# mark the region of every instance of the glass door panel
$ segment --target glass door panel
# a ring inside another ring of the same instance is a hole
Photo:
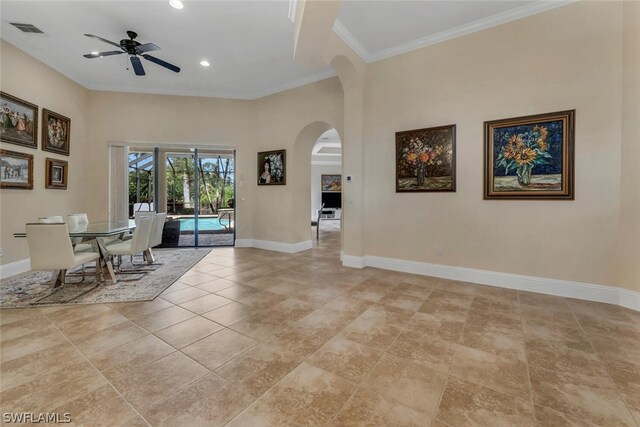
[[[234,161],[233,154],[225,153],[219,153],[203,150],[197,150],[196,168],[198,176],[199,204],[199,214],[197,218],[198,232],[198,246],[234,246],[235,234]]]
[[[196,176],[194,167],[195,161],[195,154],[185,149],[185,152],[166,153],[166,181],[167,203],[166,209],[168,216],[173,217],[176,223],[171,225],[172,229],[170,246],[177,246],[190,247],[197,246],[197,206],[195,202],[196,194]]]
[[[234,153],[229,151],[223,152],[206,151],[195,149],[185,151],[176,150],[166,154],[166,187],[167,213],[179,222],[172,227],[179,227],[179,241],[175,246],[195,247],[222,246],[232,246],[235,242],[235,207]]]

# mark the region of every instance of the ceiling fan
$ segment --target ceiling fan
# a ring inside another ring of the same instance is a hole
[[[84,57],[89,59],[122,54],[125,53],[129,54],[130,60],[136,75],[141,76],[145,75],[145,70],[138,56],[139,55],[147,60],[166,68],[177,73],[180,73],[180,68],[174,65],[153,56],[147,54],[147,52],[155,51],[160,49],[157,45],[150,43],[142,44],[136,41],[137,33],[131,31],[127,31],[128,39],[122,39],[119,44],[95,35],[89,34],[84,34],[85,36],[97,39],[117,47],[121,50],[101,52],[95,52],[83,55]]]

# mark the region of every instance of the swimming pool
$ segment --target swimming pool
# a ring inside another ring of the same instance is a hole
[[[224,230],[225,228],[223,225],[229,226],[229,218],[223,218],[222,221],[222,225],[217,218],[198,218],[198,231],[207,231]],[[179,218],[181,231],[194,231],[195,218]]]

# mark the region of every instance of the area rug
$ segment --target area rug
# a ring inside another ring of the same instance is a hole
[[[128,257],[123,257],[122,271],[138,268],[146,270],[141,274],[116,274],[118,282],[114,285],[109,281],[98,284],[95,278],[95,270],[87,267],[85,280],[80,283],[81,277],[77,276],[81,269],[77,268],[67,273],[67,283],[55,289],[50,286],[51,272],[33,272],[17,277],[0,281],[0,308],[23,307],[64,304],[87,304],[152,300],[172,284],[206,255],[211,249],[190,249],[155,249],[154,253],[156,264],[137,267],[130,264]]]

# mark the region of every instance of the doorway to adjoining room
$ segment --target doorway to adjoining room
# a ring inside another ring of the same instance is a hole
[[[311,207],[313,231],[319,247],[321,242],[323,247],[339,252],[341,247],[342,190],[342,147],[340,138],[336,129],[330,129],[320,135],[313,146],[311,160]]]

